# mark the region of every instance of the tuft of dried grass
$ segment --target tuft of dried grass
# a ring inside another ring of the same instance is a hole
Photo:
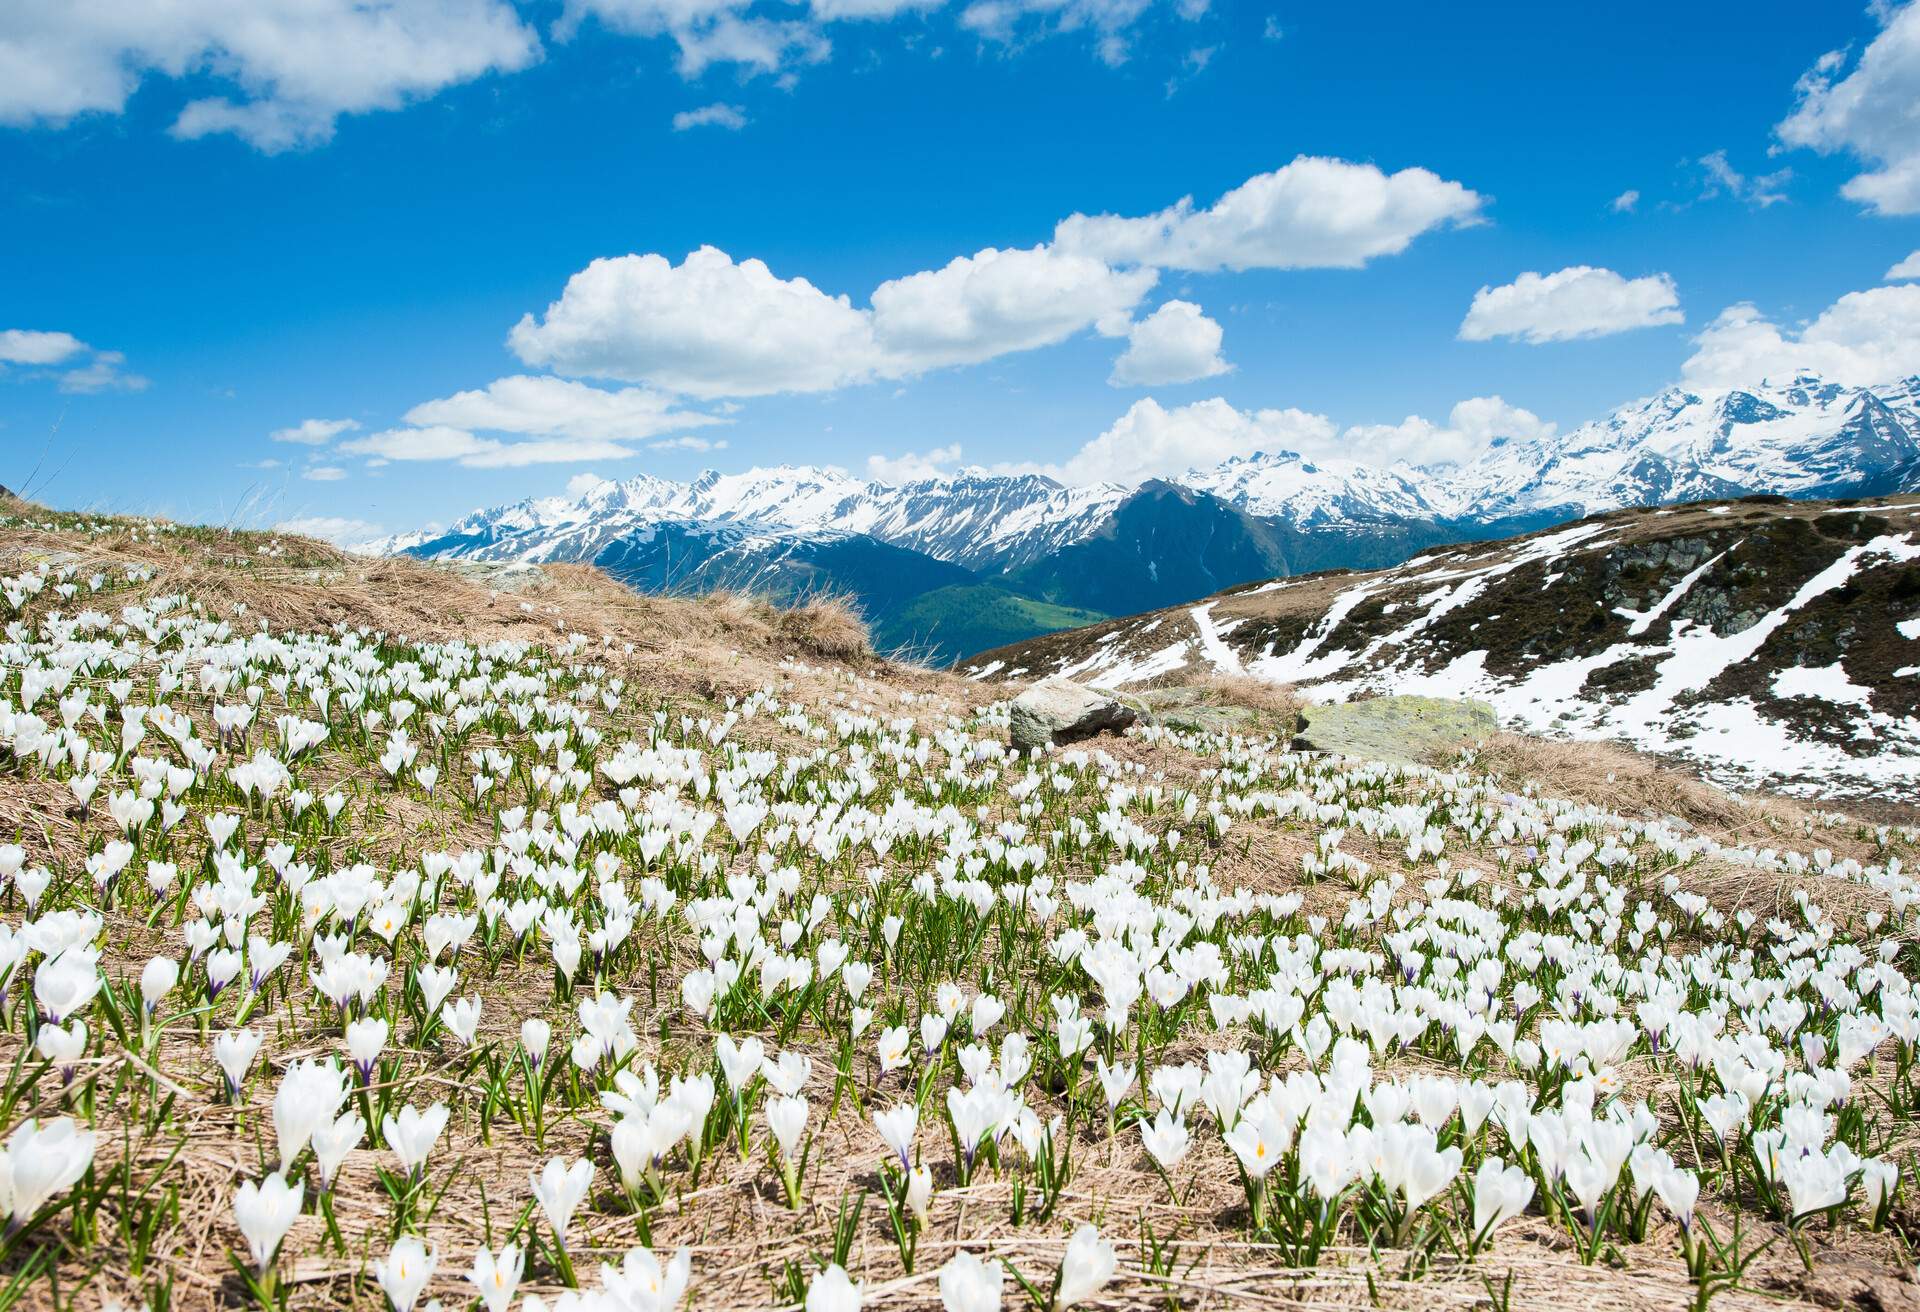
[[[1195,681],[1193,685],[1206,691],[1212,700],[1271,714],[1285,724],[1295,723],[1305,702],[1292,685],[1275,683],[1248,675],[1215,672]]]
[[[869,630],[851,595],[818,593],[790,606],[781,606],[762,595],[725,591],[709,594],[703,601],[713,608],[724,625],[768,645],[789,645],[806,657],[842,663],[873,656]]]
[[[870,632],[853,599],[846,595],[816,595],[795,606],[778,611],[778,628],[789,639],[818,658],[839,661],[857,660],[872,654]]]

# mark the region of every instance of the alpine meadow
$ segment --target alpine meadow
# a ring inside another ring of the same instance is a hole
[[[1067,1312],[1920,1309],[1920,0],[1541,6],[1201,0],[9,0],[0,30],[0,1312]]]

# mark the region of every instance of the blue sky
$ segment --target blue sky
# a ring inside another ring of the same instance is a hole
[[[1574,425],[1682,378],[1705,385],[1807,365],[1865,384],[1920,368],[1920,287],[1888,276],[1920,243],[1920,15],[1848,4],[1615,5],[1604,14],[1553,6],[1004,0],[743,5],[734,0],[440,0],[257,5],[244,32],[229,1],[193,0],[160,17],[132,0],[26,0],[0,20],[0,479],[56,504],[197,519],[309,520],[348,536],[409,528],[580,480],[794,461],[894,474],[973,463],[1127,480],[1240,451],[1288,443],[1323,457],[1467,459],[1495,430]],[[1059,227],[1076,213],[1132,222]]]

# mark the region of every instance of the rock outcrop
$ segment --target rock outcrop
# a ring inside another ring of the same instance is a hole
[[[1013,744],[1024,751],[1083,740],[1104,732],[1119,732],[1139,718],[1136,709],[1112,695],[1065,680],[1054,679],[1037,684],[1017,696],[1012,704],[1010,730]]]
[[[1294,747],[1406,765],[1432,763],[1436,757],[1494,734],[1498,727],[1493,708],[1483,701],[1407,695],[1391,695],[1344,703],[1304,707]]]

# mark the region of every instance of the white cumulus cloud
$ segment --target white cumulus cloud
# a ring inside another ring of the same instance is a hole
[[[1781,379],[1807,369],[1832,382],[1854,386],[1874,385],[1920,374],[1920,283],[1898,283],[1843,295],[1802,328],[1782,328],[1749,302],[1727,308],[1695,339],[1696,351],[1683,365],[1684,380],[1698,386],[1748,386],[1767,378]]]
[[[1009,43],[1057,32],[1089,32],[1096,56],[1112,68],[1125,63],[1131,53],[1128,30],[1151,7],[1150,0],[974,0],[960,13],[960,25],[986,40]],[[1198,0],[1177,0],[1176,7],[1183,17],[1197,18],[1207,7]]]
[[[565,379],[546,376],[513,375],[495,380],[483,389],[469,390],[414,406],[403,417],[408,425],[533,435],[616,440],[649,438],[673,430],[705,426],[725,422],[718,417],[676,409],[672,397],[640,386],[606,390]]]
[[[1400,253],[1418,236],[1437,227],[1477,222],[1486,198],[1424,168],[1407,168],[1389,175],[1373,165],[1302,155],[1280,169],[1251,178],[1206,209],[1196,209],[1190,197],[1155,215],[1137,218],[1075,214],[1057,226],[1055,241],[1062,249],[1094,255],[1109,262],[1197,271],[1361,266],[1375,257]]]
[[[505,0],[174,0],[162,4],[123,0],[18,0],[0,7],[0,123],[62,123],[84,113],[120,114],[135,89],[149,77],[211,79],[227,93],[193,100],[179,113],[172,130],[184,138],[231,132],[263,150],[274,151],[325,142],[340,115],[392,109],[491,72],[522,69],[541,55],[536,33]]]
[[[296,425],[272,431],[269,435],[271,440],[277,442],[316,446],[324,445],[342,433],[357,430],[360,426],[357,421],[350,419],[331,419],[309,418]]]
[[[485,441],[466,431],[445,426],[423,428],[400,428],[384,430],[343,442],[339,449],[345,453],[373,457],[386,461],[426,461],[460,459],[476,454],[498,444]]]
[[[1090,327],[1112,336],[1125,331],[1130,311],[1156,282],[1158,273],[1150,269],[1117,270],[1098,259],[1045,246],[1022,250],[988,249],[952,260],[942,268],[882,283],[872,295],[877,372],[893,378],[951,365],[977,363],[1002,354],[1054,344]]]
[[[1108,382],[1116,386],[1177,384],[1217,376],[1231,368],[1220,354],[1223,337],[1221,326],[1203,313],[1200,306],[1183,300],[1170,300],[1128,329],[1128,348],[1117,360]]]
[[[168,80],[206,92],[184,105],[170,127],[181,138],[230,133],[269,153],[328,142],[342,117],[401,108],[490,75],[515,73],[537,63],[545,54],[533,20],[544,20],[557,6],[524,0],[10,0],[0,6],[0,123],[58,126],[88,114],[120,115],[135,92],[150,81]],[[784,89],[801,66],[823,62],[833,54],[830,25],[912,19],[944,6],[945,0],[807,0],[804,6],[757,6],[753,0],[562,0],[550,29],[553,40],[566,43],[589,21],[617,35],[671,41],[682,78],[697,79],[714,66],[732,65],[742,77],[773,74]],[[1055,33],[1087,32],[1097,57],[1116,67],[1130,56],[1131,30],[1153,0],[978,0],[960,13],[959,26],[986,39],[1026,43]],[[1173,11],[1189,21],[1205,13],[1208,0],[1172,0]],[[739,126],[725,115],[700,118],[717,107],[691,112],[692,122]]]
[[[888,457],[877,454],[869,456],[866,463],[869,478],[887,484],[896,485],[944,477],[961,458],[962,449],[959,443],[929,449],[925,453],[908,452],[896,457]]]
[[[1892,266],[1885,275],[1886,282],[1920,279],[1920,250],[1916,250]]]
[[[1581,265],[1546,274],[1526,271],[1513,282],[1499,287],[1483,286],[1476,294],[1457,335],[1463,340],[1480,341],[1512,336],[1536,344],[1604,336],[1634,329],[1683,322],[1672,277],[1661,273],[1629,280],[1609,269]]]
[[[56,365],[76,355],[90,350],[86,343],[67,332],[14,329],[0,331],[0,363],[40,366]]]
[[[877,378],[899,378],[1058,342],[1088,327],[1123,332],[1128,313],[1158,277],[1152,270],[1116,270],[1088,256],[1063,255],[1045,246],[1027,250],[987,250],[875,288],[870,310],[819,289],[803,278],[780,279],[759,259],[739,261],[712,247],[702,247],[677,266],[658,254],[597,260],[572,278],[541,320],[526,315],[509,335],[509,345],[525,362],[569,375],[623,379],[702,398],[824,391]]]
[[[552,438],[513,442],[496,442],[483,438],[484,448],[459,458],[458,463],[466,467],[483,469],[524,467],[541,464],[561,464],[630,458],[634,453],[623,445],[602,439]]]
[[[1792,169],[1784,168],[1764,175],[1748,176],[1733,167],[1725,150],[1716,150],[1697,161],[1706,176],[1706,186],[1700,198],[1713,199],[1724,193],[1753,207],[1764,209],[1788,199],[1783,187],[1792,178]]]
[[[367,541],[382,535],[384,531],[381,525],[350,517],[328,516],[303,516],[280,521],[273,525],[274,531],[321,539],[344,547]]]
[[[723,103],[714,103],[693,110],[679,111],[672,116],[672,126],[676,132],[683,132],[697,127],[712,126],[735,131],[743,129],[747,124],[748,120],[742,107]]]
[[[831,54],[831,44],[813,22],[750,14],[751,0],[567,0],[554,32],[557,39],[566,40],[590,17],[612,31],[634,36],[671,38],[679,51],[678,68],[683,77],[693,79],[715,64],[737,64],[743,73],[774,73],[791,64],[819,62]]]
[[[1836,50],[1825,55],[1798,81],[1796,108],[1774,131],[1784,145],[1851,155],[1868,166],[1844,184],[1841,194],[1881,215],[1920,214],[1920,118],[1914,111],[1920,100],[1920,5],[1895,6],[1883,0],[1871,9],[1883,18],[1884,27],[1847,72],[1849,53]]]
[[[1178,301],[1136,326],[1132,313],[1157,283],[1161,269],[1351,267],[1399,250],[1432,226],[1474,222],[1483,198],[1420,168],[1388,175],[1371,166],[1305,157],[1246,183],[1203,212],[1186,201],[1146,219],[1074,216],[1057,226],[1054,241],[1027,248],[988,248],[879,284],[863,306],[799,277],[779,277],[763,262],[703,245],[677,265],[659,253],[602,258],[574,274],[542,315],[526,314],[509,333],[508,344],[524,363],[572,377],[619,379],[705,399],[830,390],[878,379],[899,379],[1058,343],[1085,331],[1130,338],[1116,382],[1177,381],[1221,373],[1217,323]]]
[[[338,448],[343,453],[368,457],[370,463],[452,461],[469,468],[509,468],[551,463],[569,463],[630,458],[635,452],[619,443],[600,438],[558,437],[505,443],[444,424],[424,427],[390,429],[343,441]]]
[[[1393,425],[1355,425],[1342,432],[1338,449],[1313,452],[1323,458],[1335,454],[1386,466],[1401,461],[1423,466],[1460,465],[1484,453],[1495,438],[1525,439],[1552,435],[1557,426],[1520,407],[1510,405],[1497,395],[1467,399],[1453,406],[1445,423],[1435,423],[1415,414]]]
[[[860,20],[886,20],[914,11],[931,11],[942,7],[947,0],[810,0],[809,8],[814,17],[823,21]]]
[[[56,379],[58,390],[67,393],[92,393],[110,390],[138,391],[147,388],[149,379],[124,371],[125,357],[122,352],[97,349],[68,332],[19,329],[0,330],[0,368],[12,364],[39,371],[28,376]],[[80,357],[92,357],[81,364]]]
[[[1204,468],[1259,451],[1325,449],[1338,431],[1329,418],[1292,408],[1243,411],[1218,397],[1168,409],[1150,397],[1136,402],[1111,427],[1092,440],[1054,472],[1063,481],[1078,484],[1113,482],[1129,484],[1150,478],[1174,476],[1194,468]]]
[[[875,354],[870,317],[843,296],[828,295],[803,278],[780,279],[759,259],[735,262],[725,252],[705,245],[676,266],[658,253],[598,259],[573,276],[540,320],[525,315],[508,336],[511,349],[525,362],[567,374],[643,382],[693,396],[712,397],[829,390],[871,376]]]
[[[59,374],[58,385],[60,391],[70,393],[93,393],[110,390],[139,391],[149,387],[149,380],[142,376],[124,371],[125,355],[117,351],[95,351],[91,360],[83,366],[67,370]]]
[[[1498,395],[1471,398],[1455,404],[1449,414],[1448,427],[1483,448],[1497,438],[1526,439],[1551,436],[1556,430],[1557,424],[1543,420],[1527,409],[1511,405]]]
[[[1175,477],[1191,469],[1212,467],[1232,458],[1287,450],[1313,460],[1350,459],[1384,466],[1403,460],[1424,466],[1461,463],[1482,453],[1495,438],[1526,438],[1553,434],[1555,425],[1496,396],[1470,398],[1453,406],[1445,424],[1412,415],[1397,424],[1341,427],[1327,416],[1293,408],[1241,409],[1218,397],[1170,408],[1149,397],[1134,403],[1114,424],[1060,465],[1020,467],[1076,484],[1135,483],[1145,479]]]

